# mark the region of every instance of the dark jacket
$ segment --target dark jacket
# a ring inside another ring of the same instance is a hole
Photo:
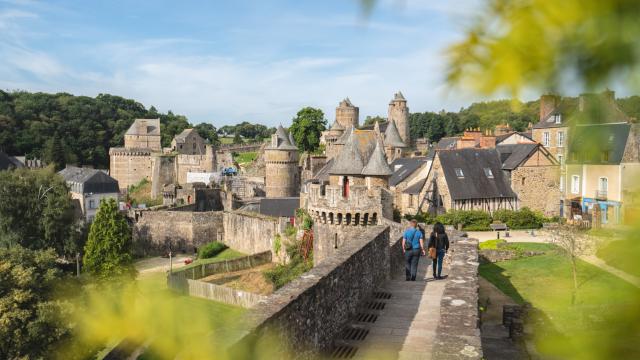
[[[428,248],[430,248],[435,247],[437,251],[438,250],[445,249],[443,250],[448,251],[449,247],[449,241],[448,237],[446,233],[440,234],[436,234],[432,232],[429,239]]]

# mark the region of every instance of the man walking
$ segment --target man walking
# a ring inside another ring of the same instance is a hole
[[[417,226],[417,222],[415,219],[410,221],[411,227],[404,231],[402,242],[403,253],[405,257],[406,263],[405,269],[406,281],[415,281],[417,272],[418,263],[421,255],[425,255],[423,234]]]

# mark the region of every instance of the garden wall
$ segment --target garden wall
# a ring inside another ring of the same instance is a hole
[[[225,232],[224,237],[222,241],[229,247],[235,250],[248,254],[255,254],[267,251],[273,251],[275,238],[276,234],[281,233],[284,229],[284,224],[277,218],[262,215],[255,213],[235,211],[237,212],[224,212],[223,221]]]

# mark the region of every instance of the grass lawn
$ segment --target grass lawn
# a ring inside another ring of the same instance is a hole
[[[633,238],[622,240],[617,240],[608,242],[598,249],[596,255],[603,260],[609,265],[634,276],[640,277],[640,264],[637,259],[640,259],[640,239]]]
[[[233,142],[233,137],[219,137],[220,143],[223,144],[232,144]]]
[[[579,286],[575,305],[571,305],[573,283],[570,261],[549,244],[518,243],[513,245],[525,250],[546,250],[541,247],[547,245],[546,254],[495,263],[480,264],[479,273],[518,303],[530,302],[539,312],[539,317],[545,325],[535,330],[539,338],[539,351],[541,348],[540,341],[544,341],[543,351],[557,354],[568,350],[577,351],[590,348],[584,342],[597,331],[613,331],[608,323],[602,328],[602,322],[598,323],[595,319],[607,318],[611,316],[619,316],[622,309],[628,309],[629,305],[637,303],[639,291],[632,285],[594,266],[582,261],[578,261],[578,280]],[[573,358],[583,358],[579,356],[569,356]]]
[[[252,162],[257,158],[257,152],[244,152],[242,153],[238,153],[234,158],[234,160],[240,164],[244,164]]]
[[[229,248],[227,248],[212,258],[200,259],[195,260],[193,263],[186,266],[180,268],[179,270],[184,270],[188,269],[205,264],[228,260],[246,256],[246,254],[237,251]]]

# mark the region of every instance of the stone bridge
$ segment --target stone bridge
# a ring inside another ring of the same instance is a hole
[[[447,279],[435,281],[427,275],[430,265],[426,258],[421,258],[419,280],[415,282],[404,282],[404,262],[397,230],[391,238],[389,226],[369,226],[337,250],[335,254],[320,263],[310,271],[277,291],[250,311],[246,319],[246,333],[228,350],[233,358],[251,359],[266,352],[280,358],[312,359],[317,357],[365,359],[479,359],[483,357],[479,330],[477,269],[478,265],[477,240],[469,239],[454,231],[450,233],[452,243],[443,272],[448,275]]]

